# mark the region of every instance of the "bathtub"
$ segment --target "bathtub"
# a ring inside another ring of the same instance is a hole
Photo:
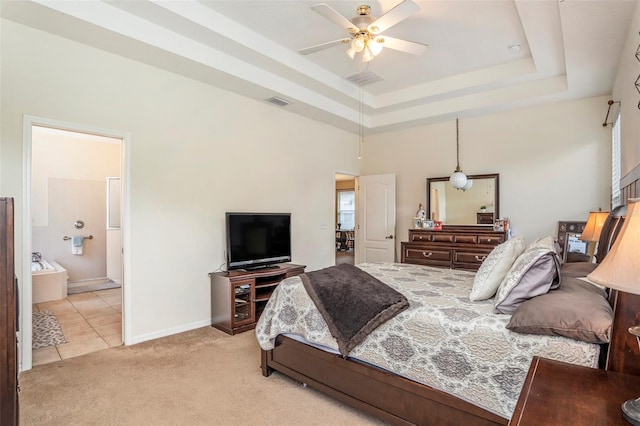
[[[40,303],[50,301],[60,300],[67,297],[67,270],[54,261],[41,260],[36,262],[32,262],[32,303]]]

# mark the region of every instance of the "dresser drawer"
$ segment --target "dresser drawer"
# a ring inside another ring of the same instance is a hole
[[[456,233],[454,242],[462,244],[462,243],[467,244],[478,244],[478,236],[476,235],[466,235],[468,234],[461,235],[457,234]]]
[[[430,248],[406,247],[404,252],[404,256],[406,259],[419,260],[427,260],[438,261],[451,262],[451,250],[434,250]]]
[[[432,242],[443,243],[451,243],[455,242],[456,235],[454,234],[448,233],[436,232],[431,235],[431,240]]]
[[[479,266],[487,257],[488,253],[471,252],[459,251],[455,250],[454,253],[454,263],[476,264]]]
[[[479,239],[479,244],[484,244],[489,245],[496,246],[503,242],[504,242],[504,236],[502,235],[481,235],[477,238]]]
[[[410,232],[410,242],[431,242],[432,240],[432,235],[418,232],[412,232],[414,231]]]

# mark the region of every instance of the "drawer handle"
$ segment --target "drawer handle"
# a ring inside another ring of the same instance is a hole
[[[487,241],[490,242],[493,240],[490,238],[488,238]]]
[[[422,252],[423,256],[429,258],[427,257],[431,257],[433,253],[431,252],[430,252],[427,254],[426,252]]]
[[[422,235],[421,235],[418,237],[421,241],[423,239]]]
[[[475,259],[480,262],[484,261],[485,260],[487,256],[485,255],[486,256],[481,256],[475,255]]]

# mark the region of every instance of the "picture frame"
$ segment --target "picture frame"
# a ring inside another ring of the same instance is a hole
[[[559,253],[560,257],[564,260],[566,259],[566,242],[567,234],[571,233],[574,234],[580,234],[583,232],[586,225],[586,221],[559,221],[558,224],[557,241],[561,252]]]
[[[423,222],[422,218],[418,217],[414,217],[413,220],[413,225],[414,229],[422,229],[423,227]]]
[[[566,252],[570,252],[586,254],[587,252],[587,247],[588,243],[580,239],[580,234],[568,233],[566,240],[566,246],[565,248]]]

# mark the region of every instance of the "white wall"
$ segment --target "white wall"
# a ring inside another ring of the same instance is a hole
[[[301,117],[266,103],[256,102],[192,80],[4,20],[1,29],[2,50],[0,194],[16,198],[16,252],[22,253],[23,154],[22,125],[23,113],[130,133],[130,223],[130,266],[133,315],[130,319],[135,342],[209,323],[209,273],[221,265],[224,258],[224,212],[234,210],[289,211],[293,214],[293,261],[317,269],[334,263],[335,171],[357,174],[393,173],[397,174],[397,241],[406,240],[407,232],[419,203],[426,204],[426,177],[449,176],[455,168],[455,120],[366,138],[361,166],[357,160],[357,136]],[[558,220],[585,220],[590,209],[609,208],[610,166],[610,129],[601,127],[609,96],[460,119],[460,164],[468,174],[500,173],[500,215],[509,217],[516,233],[531,239],[555,233]],[[17,258],[17,270],[20,275],[23,259]]]
[[[547,235],[555,235],[558,220],[586,220],[589,210],[610,208],[610,130],[602,126],[607,97],[600,97],[510,111],[485,116],[460,119],[460,166],[466,174],[500,173],[500,216],[509,218],[515,233],[523,236],[529,241]],[[399,252],[399,242],[407,240],[409,227],[419,203],[426,204],[426,178],[450,176],[456,168],[455,119],[453,121],[368,137],[364,149],[363,174],[397,173],[397,223],[396,232]]]
[[[640,76],[640,61],[634,56],[640,45],[640,36],[638,32],[640,28],[640,1],[636,1],[636,6],[620,61],[612,93],[612,100],[620,101],[621,127],[621,177],[624,177],[640,165],[640,94],[635,87],[635,82]],[[635,179],[640,178],[640,173],[637,169]]]
[[[130,321],[135,342],[208,324],[210,320],[210,290],[208,273],[217,269],[224,261],[224,211],[284,211],[292,213],[293,261],[315,269],[334,264],[335,171],[359,174],[357,136],[290,113],[285,109],[250,100],[217,88],[11,22],[3,19],[1,28],[2,48],[1,194],[16,198],[16,253],[22,253],[23,153],[22,123],[24,114],[130,133],[130,223],[129,269],[132,298]],[[22,262],[18,255],[16,270],[21,274]]]

